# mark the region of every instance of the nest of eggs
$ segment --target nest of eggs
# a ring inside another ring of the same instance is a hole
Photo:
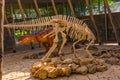
[[[82,60],[78,58],[79,59],[74,58],[74,59],[69,58],[67,59],[66,59],[62,61],[58,59],[54,60],[50,60],[43,63],[41,62],[37,62],[33,64],[32,69],[32,73],[35,78],[39,78],[43,80],[47,78],[55,78],[61,76],[69,76],[73,73],[76,74],[80,74],[84,75],[88,73],[102,72],[106,70],[107,70],[107,66],[105,64],[104,60],[96,59],[97,60],[88,59],[84,59]]]

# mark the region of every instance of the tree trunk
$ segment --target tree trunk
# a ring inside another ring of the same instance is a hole
[[[0,13],[1,11],[0,16],[0,20],[1,24],[0,29],[0,80],[2,80],[2,69],[1,71],[2,65],[2,57],[4,53],[4,30],[3,26],[4,22],[4,0],[2,0],[2,3],[0,5]]]

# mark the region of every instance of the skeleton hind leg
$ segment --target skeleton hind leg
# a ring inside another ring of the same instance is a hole
[[[86,51],[90,58],[94,59],[94,57],[92,55],[89,51],[90,50],[88,50],[91,44],[94,43],[94,39],[93,41],[92,39],[86,48]]]
[[[76,40],[78,41],[74,42],[72,46],[73,50],[74,56],[77,57],[75,47],[75,45],[80,41],[82,40]]]
[[[81,35],[83,36],[75,42],[74,42],[72,46],[73,48],[73,52],[75,57],[77,58],[76,52],[75,45],[76,44],[82,40],[84,39],[85,35]],[[80,50],[79,48],[78,50]]]
[[[63,40],[59,50],[58,53],[61,60],[62,60],[62,50],[67,40],[66,38],[66,34],[65,33],[61,31],[62,37]]]

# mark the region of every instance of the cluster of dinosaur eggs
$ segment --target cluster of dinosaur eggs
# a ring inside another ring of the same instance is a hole
[[[45,79],[48,78],[55,78],[59,76],[69,76],[73,73],[79,74],[83,74],[84,75],[88,73],[94,73],[98,71],[101,72],[107,70],[107,66],[105,65],[103,60],[98,60],[92,61],[94,60],[87,59],[83,61],[82,61],[79,59],[72,59],[68,58],[70,59],[66,59],[62,61],[58,60],[60,61],[56,60],[48,62],[43,62],[45,63],[40,62],[34,63],[32,67],[32,73],[35,78]]]

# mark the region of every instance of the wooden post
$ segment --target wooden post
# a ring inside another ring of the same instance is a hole
[[[73,6],[71,0],[67,0],[70,8],[73,16],[77,16],[75,14],[75,10],[74,12]]]
[[[10,35],[8,36],[10,36],[12,44],[13,44],[13,52],[16,52],[16,45],[15,38],[15,34],[14,36],[13,34],[13,38],[10,30],[10,28],[8,32]],[[13,19],[12,23],[14,23],[14,12],[13,5],[14,4],[10,3],[11,14]],[[14,31],[14,35],[15,33],[15,29],[11,29]],[[8,20],[7,21],[6,19],[7,23],[9,23]],[[5,16],[6,16],[6,15],[5,14]],[[7,20],[7,17],[6,18]]]
[[[58,16],[58,13],[56,7],[54,0],[51,0],[52,5],[56,16],[57,14]]]
[[[94,18],[92,11],[92,10],[89,4],[89,0],[85,0],[87,6],[90,16],[92,22],[96,31],[97,35],[98,42],[101,44],[101,41],[100,41],[98,29],[96,24]]]
[[[41,15],[39,9],[37,2],[37,0],[33,0],[33,1],[35,5],[35,9],[38,16],[40,19]]]
[[[25,22],[25,17],[23,8],[22,7],[21,0],[18,0],[18,3],[19,7],[22,17],[22,18]]]
[[[115,37],[118,43],[119,43],[119,39],[118,32],[114,23],[112,16],[111,11],[109,7],[108,2],[107,0],[104,0],[105,5],[108,12],[108,14],[110,21],[111,24],[114,32],[115,33]]]
[[[0,8],[1,12],[0,10],[1,14],[0,15],[1,15],[1,19],[0,22],[1,20],[0,33],[0,39],[1,37],[0,44],[0,80],[2,80],[2,60],[3,62],[2,58],[4,55],[4,26],[3,28],[4,22],[4,12],[5,0],[2,0],[2,5],[1,3],[2,7]]]
[[[14,41],[10,30],[11,29],[7,28],[8,34],[11,40],[12,48],[13,48],[13,52],[16,52],[15,45],[16,44],[12,41]],[[4,19],[7,24],[9,23],[7,19],[6,14],[4,18],[6,19]]]

